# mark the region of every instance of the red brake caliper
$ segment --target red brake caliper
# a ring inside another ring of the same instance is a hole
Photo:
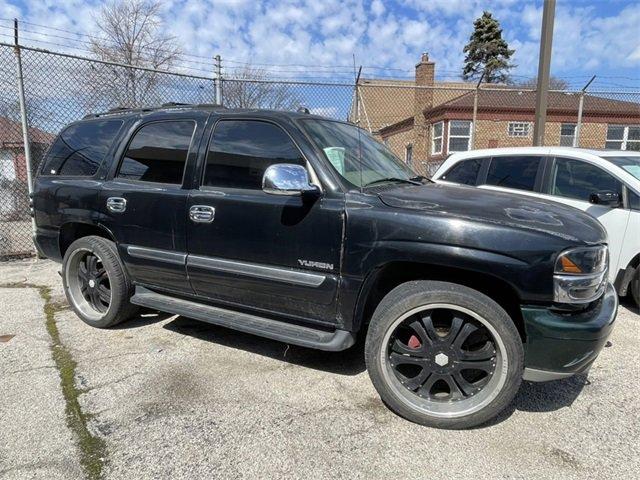
[[[409,339],[407,344],[410,348],[414,349],[418,349],[421,345],[421,344],[417,336],[416,335],[412,335]]]

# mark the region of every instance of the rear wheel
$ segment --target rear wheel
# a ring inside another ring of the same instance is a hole
[[[517,329],[505,311],[495,302],[481,293],[466,287],[444,282],[416,281],[403,284],[391,291],[381,302],[373,315],[367,336],[366,349],[367,368],[374,385],[387,405],[398,414],[412,421],[425,425],[442,428],[467,428],[483,423],[496,415],[508,405],[515,395],[521,382],[523,366],[523,347]]]
[[[114,243],[104,238],[95,236],[88,236],[77,240],[70,245],[65,254],[63,262],[63,284],[67,300],[77,314],[85,323],[98,328],[106,328],[117,324],[135,315],[138,308],[128,302],[133,290],[121,263]]]

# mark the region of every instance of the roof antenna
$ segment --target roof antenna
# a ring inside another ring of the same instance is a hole
[[[353,62],[355,82],[354,89],[355,93],[356,115],[356,126],[358,134],[358,150],[357,154],[360,173],[360,188],[361,194],[363,191],[363,172],[362,157],[361,153],[362,149],[361,139],[360,122],[360,115],[358,99],[359,99],[359,81],[362,69],[362,66],[360,66],[356,74],[356,64],[355,53],[353,53]]]

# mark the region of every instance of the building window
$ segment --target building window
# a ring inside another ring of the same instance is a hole
[[[560,146],[574,146],[576,130],[576,124],[570,123],[562,123],[561,125],[560,142]]]
[[[605,148],[609,149],[626,150],[640,151],[640,125],[633,126],[615,125],[608,125],[607,136]]]
[[[473,122],[467,121],[453,120],[449,122],[448,151],[451,152],[458,152],[470,150],[471,130],[471,123]]]
[[[442,153],[443,136],[443,122],[439,122],[432,125],[432,154],[436,155]]]
[[[508,122],[508,137],[529,137],[531,130],[531,122]]]
[[[407,144],[405,148],[405,162],[410,168],[413,164],[412,154],[413,154],[412,144]]]

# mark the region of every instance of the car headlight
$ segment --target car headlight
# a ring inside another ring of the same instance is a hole
[[[583,304],[591,302],[599,298],[605,290],[607,279],[609,257],[607,245],[593,247],[582,247],[566,250],[560,253],[556,259],[554,273],[554,300],[558,303]]]

